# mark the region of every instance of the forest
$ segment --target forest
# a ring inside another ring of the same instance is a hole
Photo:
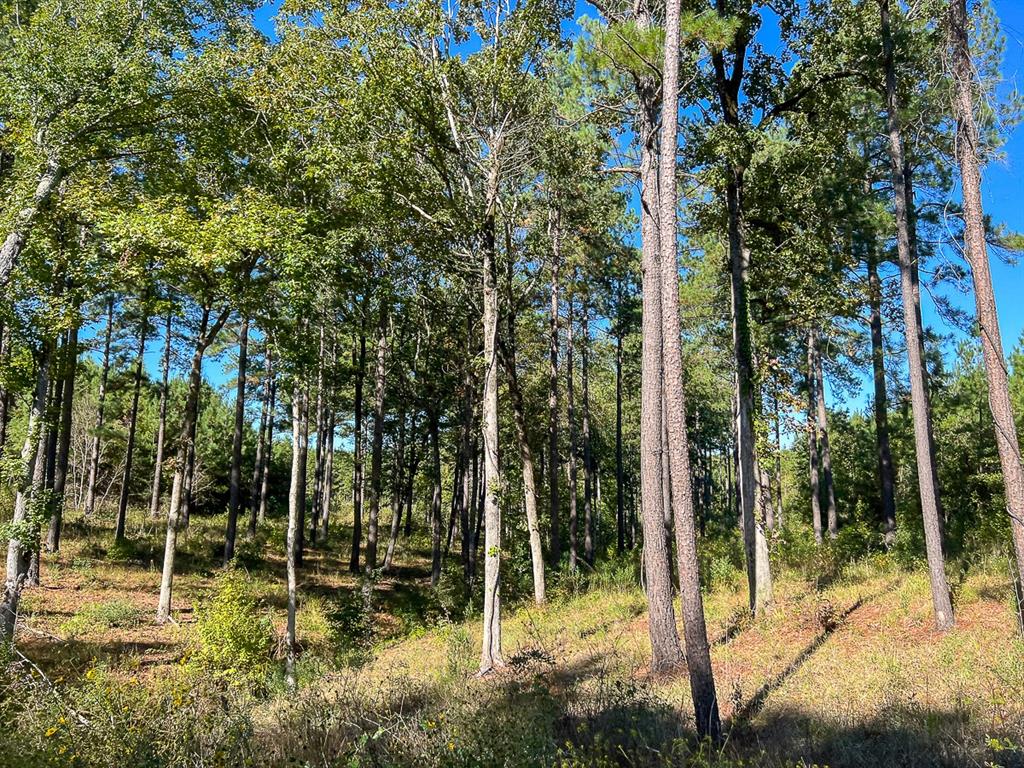
[[[0,538],[8,544],[0,604],[0,768],[659,766],[740,768],[1024,766],[1024,279],[1014,267],[1024,247],[1017,127],[1024,113],[1013,69],[1024,61],[1024,13],[1007,0],[0,0]]]

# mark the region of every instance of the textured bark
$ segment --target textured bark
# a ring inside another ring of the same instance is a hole
[[[382,301],[378,327],[377,352],[375,370],[374,415],[371,454],[370,491],[368,509],[366,557],[365,569],[368,573],[377,568],[377,548],[380,501],[382,486],[382,470],[387,351],[388,342],[387,331],[387,313]]]
[[[0,386],[0,459],[4,454],[7,440],[8,428],[12,411],[13,402],[12,393]],[[10,335],[9,329],[0,322],[0,365],[6,365],[9,357]]]
[[[21,454],[21,464],[23,471],[16,494],[13,516],[11,522],[14,532],[26,521],[32,500],[42,489],[44,482],[46,444],[44,425],[51,353],[50,346],[45,344],[38,366],[36,386],[29,414],[26,435]],[[20,596],[27,574],[30,550],[21,539],[11,537],[8,542],[3,598],[0,602],[0,642],[11,643],[14,634]]]
[[[267,436],[268,421],[270,417],[270,410],[272,367],[271,353],[268,346],[265,355],[263,385],[263,390],[261,400],[261,411],[254,466],[250,487],[250,499],[249,504],[250,510],[247,531],[247,538],[252,538],[256,535],[260,505],[260,482],[268,453]]]
[[[143,374],[147,319],[143,318],[140,325],[138,345],[134,377],[132,402],[130,414],[129,428],[126,447],[126,455],[117,516],[115,528],[115,541],[120,542],[124,540],[132,470],[137,429],[138,408]]]
[[[104,420],[104,411],[110,360],[110,351],[114,304],[114,300],[112,296],[108,301],[106,329],[100,381],[99,386],[97,415],[89,457],[89,469],[85,500],[84,513],[85,517],[91,517],[94,511],[97,477],[100,457],[101,439],[100,434],[103,428]]]
[[[276,406],[276,380],[272,377],[270,381],[270,404],[267,424],[266,453],[262,474],[258,521],[262,523],[266,520],[268,508],[269,490],[269,480],[273,457],[273,434]]]
[[[870,328],[874,393],[874,414],[884,541],[887,549],[895,543],[896,520],[895,475],[890,444],[890,435],[888,421],[888,401],[885,375],[884,346],[881,310],[881,285],[873,246],[868,244],[869,251],[867,265],[870,314]]]
[[[289,511],[286,538],[287,620],[285,643],[286,649],[286,684],[291,690],[297,686],[295,668],[297,657],[296,631],[298,550],[300,546],[301,523],[306,491],[306,450],[308,413],[307,396],[299,382],[293,386],[291,407],[292,419],[292,454],[289,493]]]
[[[428,411],[428,423],[432,461],[431,463],[433,486],[430,513],[432,563],[431,574],[431,586],[436,587],[439,582],[441,573],[441,547],[442,525],[441,513],[442,499],[442,469],[440,453],[439,424],[439,414],[435,403]]]
[[[249,323],[248,317],[243,317],[239,335],[238,365],[232,441],[232,456],[229,481],[229,504],[223,561],[226,567],[234,557],[238,519],[243,504],[242,495],[242,447],[244,431]]]
[[[622,376],[623,342],[622,329],[617,327],[615,368],[616,384],[616,427],[615,450],[616,496],[616,515],[617,551],[620,555],[625,551],[626,539],[625,490],[623,456],[623,393]]]
[[[951,629],[954,622],[948,584],[946,579],[941,535],[937,475],[932,448],[929,405],[924,373],[922,346],[915,306],[913,271],[915,267],[911,244],[902,131],[899,121],[899,109],[889,7],[889,0],[879,0],[885,76],[887,127],[897,235],[897,250],[899,263],[914,427],[915,449],[928,564],[936,626],[941,630]]]
[[[17,213],[10,230],[0,248],[0,286],[5,292],[11,275],[27,242],[28,236],[37,218],[50,201],[56,189],[65,176],[65,169],[54,159],[50,159],[42,172],[32,199],[28,205]]]
[[[160,398],[158,424],[155,446],[155,459],[150,504],[150,518],[156,518],[159,513],[165,443],[166,422],[169,393],[169,380],[170,360],[172,341],[172,321],[173,313],[169,310],[166,318],[165,337],[165,342],[162,365],[162,380]]]
[[[589,366],[589,308],[584,301],[581,327],[583,334],[581,353],[582,436],[584,481],[584,558],[588,565],[593,567],[595,546],[594,535],[595,531],[594,510],[596,487],[594,476],[594,471],[590,429]]]
[[[311,517],[309,532],[309,541],[316,545],[322,508],[323,483],[326,460],[325,445],[325,433],[327,429],[327,404],[328,396],[325,390],[326,338],[325,324],[321,323],[319,334],[319,349],[316,391],[317,395],[315,409],[316,419],[315,430],[316,434],[314,472],[313,513]]]
[[[817,395],[813,348],[810,342],[810,332],[808,336],[807,365],[807,376],[806,380],[808,396],[807,425],[807,437],[809,461],[809,474],[813,529],[816,544],[820,545],[823,541],[823,532],[819,467],[820,462],[819,455],[817,425]]]
[[[499,459],[498,371],[497,340],[499,310],[496,275],[495,222],[498,185],[498,169],[495,165],[490,171],[487,215],[483,231],[482,256],[482,332],[484,351],[484,379],[482,407],[483,471],[483,501],[482,510],[484,530],[484,585],[483,626],[480,674],[485,674],[496,668],[503,666],[500,587],[501,539],[501,515],[498,500],[502,487]]]
[[[67,483],[71,440],[74,396],[78,357],[78,329],[76,325],[69,332],[65,348],[62,403],[60,418],[59,441],[54,475],[52,509],[48,532],[46,550],[51,553],[59,551],[65,503],[65,491]]]
[[[186,482],[190,473],[188,469],[189,464],[194,462],[194,452],[195,430],[198,417],[199,398],[202,381],[202,363],[204,354],[228,318],[229,310],[224,310],[211,326],[209,322],[210,309],[204,308],[199,332],[191,361],[188,382],[188,390],[177,443],[176,464],[169,505],[162,572],[161,587],[156,619],[158,623],[164,623],[170,619],[172,604],[173,571],[176,552],[177,537],[182,520],[183,500],[187,493]]]
[[[566,329],[566,372],[567,424],[569,436],[568,467],[569,523],[569,567],[572,571],[577,568],[578,552],[578,468],[577,460],[578,440],[576,425],[575,402],[574,367],[575,350],[574,345],[574,298],[569,295]]]
[[[678,301],[679,289],[678,279],[676,171],[680,0],[669,0],[666,6],[665,63],[663,81],[663,113],[659,159],[660,255],[663,384],[671,474],[673,509],[685,651],[698,735],[717,741],[722,734],[702,601],[697,554],[689,448],[684,394]]]
[[[390,533],[382,567],[385,572],[391,568],[400,530],[403,506],[404,479],[406,455],[406,416],[403,408],[398,418],[399,430],[397,443],[394,453],[394,463],[392,477],[391,500],[391,516]]]
[[[549,325],[549,383],[548,406],[549,491],[550,535],[550,556],[553,567],[557,568],[561,558],[559,463],[559,365],[558,361],[559,349],[559,275],[561,263],[561,242],[560,219],[558,212],[552,208],[550,226],[552,241],[551,287]]]
[[[966,0],[950,0],[949,25],[952,71],[955,89],[954,110],[957,123],[956,152],[961,174],[964,216],[964,243],[973,278],[977,320],[981,339],[987,379],[989,404],[995,426],[996,441],[1002,470],[1007,509],[1011,522],[1011,534],[1016,560],[1018,589],[1024,582],[1024,471],[1009,391],[1007,367],[1002,345],[985,238],[985,224],[981,193],[980,136],[974,116],[975,102],[975,74],[969,46]]]
[[[665,534],[662,468],[662,341],[660,243],[658,228],[658,181],[656,151],[657,84],[649,77],[639,83],[640,110],[637,123],[637,134],[640,139],[642,269],[642,353],[640,451],[641,515],[642,522],[644,579],[649,611],[648,626],[652,650],[651,669],[654,674],[676,670],[683,660],[676,624],[668,548]],[[640,17],[642,26],[649,26],[650,18]]]
[[[812,330],[809,339],[809,347],[813,362],[813,374],[815,379],[816,405],[816,421],[817,433],[820,446],[820,460],[822,489],[826,500],[827,524],[829,536],[834,539],[838,534],[838,521],[827,420],[827,412],[824,391],[823,369],[816,331]]]
[[[360,573],[360,553],[362,533],[363,469],[363,390],[365,374],[366,342],[364,309],[358,344],[353,348],[353,364],[356,370],[354,387],[353,472],[353,522],[352,543],[349,570],[353,573]]]

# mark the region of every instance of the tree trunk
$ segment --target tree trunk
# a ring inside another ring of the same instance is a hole
[[[320,523],[320,531],[319,540],[325,547],[328,541],[330,517],[330,509],[333,493],[333,478],[334,444],[336,425],[336,417],[332,406],[327,419],[326,453],[321,492],[319,519]]]
[[[812,335],[809,331],[808,336],[807,359],[807,376],[806,380],[808,396],[807,425],[807,436],[809,463],[809,474],[813,529],[816,544],[820,545],[823,541],[823,533],[819,468],[820,461],[819,456],[817,422],[817,388],[815,370],[813,346],[811,342]]]
[[[262,475],[268,447],[266,443],[270,404],[272,369],[272,364],[269,344],[265,353],[263,385],[263,391],[261,399],[261,411],[254,466],[250,487],[250,498],[249,503],[250,511],[247,532],[247,538],[253,538],[256,533],[260,504],[260,482]]]
[[[0,248],[0,286],[5,292],[11,275],[27,242],[28,236],[36,219],[49,202],[58,186],[65,176],[65,169],[52,157],[47,163],[38,183],[32,199],[29,204],[18,212],[9,232]]]
[[[987,379],[989,405],[995,426],[995,434],[1003,477],[1007,509],[1011,519],[1011,534],[1016,560],[1018,590],[1024,583],[1024,471],[1009,391],[1006,362],[1003,351],[985,238],[985,224],[981,193],[980,138],[974,115],[974,69],[969,47],[966,0],[950,0],[949,27],[952,68],[955,89],[954,112],[957,123],[956,151],[961,173],[964,215],[964,243],[973,278],[977,320],[981,339]],[[1024,615],[1024,606],[1017,609]]]
[[[884,348],[881,309],[881,286],[873,244],[869,243],[867,264],[870,313],[870,328],[874,394],[874,413],[879,477],[882,507],[882,521],[885,547],[890,548],[895,542],[896,520],[895,479],[890,443],[888,420],[888,401],[885,375]]]
[[[584,302],[581,328],[583,333],[581,356],[582,431],[584,483],[584,558],[589,566],[593,567],[595,559],[595,528],[594,511],[596,487],[591,441],[590,426],[589,371],[589,306]]]
[[[374,419],[372,442],[370,489],[366,554],[366,569],[368,573],[377,568],[377,548],[380,499],[382,487],[382,470],[385,396],[387,352],[388,341],[387,334],[387,312],[382,299],[379,314],[376,367],[375,365]]]
[[[145,349],[147,317],[143,317],[139,332],[139,338],[134,378],[132,402],[126,450],[125,464],[115,530],[115,542],[122,542],[125,537],[125,530],[135,443],[136,437],[139,400],[142,381]]]
[[[549,491],[550,521],[550,556],[553,567],[558,569],[561,558],[559,464],[559,366],[558,362],[559,348],[559,275],[561,263],[561,244],[560,215],[556,208],[552,208],[549,223],[552,242],[551,289],[549,324],[549,382],[548,405]]]
[[[936,625],[939,630],[951,629],[954,622],[948,584],[944,569],[944,560],[941,536],[937,474],[931,447],[928,396],[924,376],[924,363],[914,299],[913,271],[914,265],[911,249],[902,130],[899,123],[899,108],[888,0],[879,0],[885,77],[887,124],[897,235],[897,249],[899,261],[914,428],[916,457],[927,555]]]
[[[273,434],[276,404],[276,393],[277,385],[272,373],[270,383],[270,403],[268,416],[265,458],[262,474],[258,520],[261,524],[266,520],[268,508],[269,490],[269,481],[273,458]]]
[[[615,444],[616,500],[617,551],[620,555],[624,553],[626,540],[626,524],[624,500],[623,433],[623,392],[622,373],[623,341],[622,328],[616,328],[616,355],[615,364],[616,386],[616,440]]]
[[[358,346],[353,348],[353,363],[356,370],[354,390],[353,471],[353,526],[351,555],[349,568],[352,573],[360,573],[360,553],[362,533],[363,462],[363,387],[365,375],[366,342],[365,325],[365,307],[360,332]]]
[[[394,464],[391,495],[391,522],[389,539],[382,568],[386,572],[391,569],[400,529],[403,503],[406,439],[406,415],[403,407],[398,419],[399,429],[398,439],[394,455]]]
[[[439,582],[441,573],[441,551],[442,521],[441,517],[442,495],[442,472],[439,441],[439,417],[436,402],[428,408],[428,426],[431,446],[433,490],[430,511],[430,516],[432,553],[431,586],[436,587]]]
[[[230,563],[234,556],[239,511],[243,504],[242,497],[242,456],[245,415],[245,409],[249,320],[247,316],[242,318],[242,323],[239,334],[238,371],[237,376],[232,443],[232,456],[229,483],[229,504],[223,561],[225,567]]]
[[[307,412],[306,395],[302,386],[297,382],[293,385],[291,409],[292,413],[292,457],[289,493],[289,512],[286,539],[287,604],[286,651],[286,686],[294,691],[296,685],[296,674],[295,669],[297,653],[296,630],[298,550],[306,488],[306,446]]]
[[[3,457],[6,444],[12,405],[11,393],[0,384],[0,458]],[[10,340],[9,328],[0,323],[0,367],[8,364]]]
[[[170,619],[172,604],[172,582],[178,530],[181,522],[182,503],[186,494],[186,482],[189,471],[190,457],[194,457],[195,428],[198,417],[199,398],[202,382],[202,362],[204,353],[228,318],[229,310],[224,310],[211,326],[209,322],[210,308],[204,306],[200,330],[192,357],[188,381],[188,391],[178,441],[175,472],[171,491],[162,571],[161,588],[157,613],[157,622],[162,624]]]
[[[54,477],[52,509],[47,539],[47,551],[52,553],[59,551],[65,501],[65,490],[67,482],[71,439],[75,382],[78,359],[78,325],[69,331],[65,352],[65,369],[63,373],[63,388],[59,444]]]
[[[90,451],[89,468],[84,514],[87,518],[93,515],[95,502],[97,477],[100,457],[101,437],[104,421],[104,409],[110,361],[110,351],[114,303],[114,297],[108,299],[107,318],[101,376],[99,385],[97,417]]]
[[[568,301],[566,341],[567,339],[566,358],[567,423],[569,434],[568,469],[569,515],[569,568],[574,571],[577,567],[578,553],[578,478],[577,457],[578,439],[576,429],[574,373],[574,299],[570,294]]]
[[[46,439],[44,426],[50,363],[52,352],[50,345],[45,342],[39,363],[36,386],[27,424],[26,436],[21,454],[22,473],[16,495],[13,516],[11,522],[12,534],[16,534],[27,522],[31,504],[41,491],[44,483]],[[12,642],[18,613],[18,604],[29,564],[30,548],[26,542],[12,536],[8,542],[3,600],[0,604],[0,639],[5,644]]]
[[[823,369],[816,330],[811,330],[809,342],[813,363],[813,374],[815,379],[817,432],[820,443],[820,455],[821,477],[826,500],[827,522],[829,537],[835,539],[838,534],[838,522],[830,446],[827,423],[827,411],[825,402]]]
[[[315,410],[316,417],[315,432],[316,430],[313,506],[313,514],[310,523],[310,533],[309,540],[315,545],[318,535],[322,501],[324,474],[326,459],[324,438],[327,427],[327,394],[325,390],[325,366],[326,340],[325,325],[321,322],[319,336],[319,344],[318,369],[316,390],[317,394]]]
[[[498,667],[504,666],[501,638],[500,566],[501,560],[501,514],[498,500],[503,488],[499,459],[498,365],[497,340],[499,310],[496,273],[495,223],[498,182],[498,170],[495,166],[490,173],[486,220],[483,228],[482,259],[482,328],[484,351],[484,381],[482,406],[483,470],[483,520],[485,529],[483,629],[480,674],[485,674]]]
[[[169,310],[166,318],[165,339],[162,368],[163,375],[161,389],[158,426],[156,438],[154,470],[150,504],[150,517],[155,519],[159,514],[164,452],[167,410],[169,395],[169,380],[170,360],[172,341],[172,322],[173,312]]]
[[[722,735],[700,586],[684,393],[678,301],[679,289],[678,278],[676,173],[680,0],[670,0],[666,7],[665,64],[663,82],[663,118],[661,128],[659,173],[660,211],[660,256],[663,383],[670,459],[673,507],[686,663],[688,668],[698,736],[716,741]]]

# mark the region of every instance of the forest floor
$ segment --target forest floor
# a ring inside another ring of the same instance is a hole
[[[70,520],[60,555],[43,557],[42,586],[25,592],[18,643],[29,677],[37,678],[59,703],[22,719],[25,764],[92,764],[85,742],[96,737],[98,754],[115,746],[138,765],[641,765],[1024,766],[1024,645],[1016,635],[1010,581],[997,566],[970,569],[956,587],[957,628],[945,634],[934,631],[926,572],[901,570],[881,558],[849,566],[828,584],[788,573],[778,577],[772,614],[751,621],[739,579],[709,592],[705,604],[719,699],[728,737],[724,747],[712,748],[694,743],[687,675],[650,677],[645,598],[628,568],[558,584],[544,607],[521,601],[507,607],[504,633],[505,671],[477,680],[478,617],[456,618],[445,595],[430,591],[428,563],[420,549],[398,554],[395,572],[377,579],[366,616],[367,583],[349,574],[345,539],[327,550],[311,550],[301,574],[298,631],[304,651],[297,696],[272,683],[256,695],[231,684],[216,712],[201,701],[202,674],[181,687],[194,645],[196,617],[218,588],[223,518],[196,518],[181,542],[174,590],[175,624],[153,623],[160,579],[161,525],[133,518],[132,547],[111,551],[109,526]],[[239,559],[279,636],[285,619],[283,532],[275,525],[256,542],[243,545]],[[117,735],[96,736],[95,709],[115,711],[108,700],[125,685],[136,691],[124,711],[164,695],[171,685],[174,705],[153,709],[204,723],[212,741],[200,733],[168,747],[154,731],[152,713],[105,714]],[[13,697],[14,683],[0,689],[0,715]],[[82,692],[100,676],[107,699]],[[30,762],[29,756],[76,755],[75,760]],[[138,728],[149,734],[133,747],[123,734]],[[137,757],[148,744],[150,762]]]

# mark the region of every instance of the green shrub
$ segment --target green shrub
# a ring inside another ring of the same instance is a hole
[[[251,580],[242,570],[229,570],[219,577],[213,598],[200,607],[192,643],[191,662],[202,668],[212,670],[228,678],[241,678],[260,683],[266,678],[272,658],[273,632],[270,615],[257,596]]]
[[[69,639],[76,638],[90,631],[99,631],[112,628],[137,626],[141,621],[140,611],[132,604],[122,600],[114,600],[104,603],[99,603],[87,605],[77,610],[74,615],[60,626],[60,631]]]

